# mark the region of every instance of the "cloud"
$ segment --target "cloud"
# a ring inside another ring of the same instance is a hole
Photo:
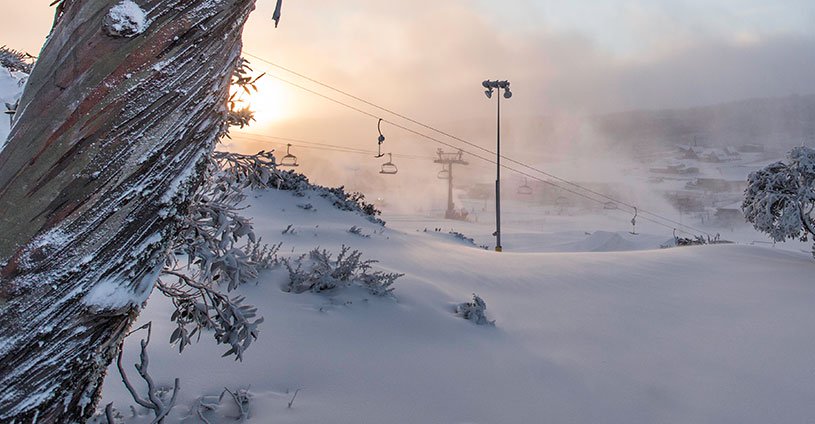
[[[623,15],[641,37],[652,36],[644,50],[620,54],[609,48],[593,34],[557,29],[542,23],[538,28],[513,29],[511,21],[502,25],[466,0],[398,2],[361,1],[337,2],[323,0],[310,3],[308,10],[298,4],[289,4],[283,32],[274,32],[254,26],[247,33],[247,46],[276,61],[367,98],[435,120],[484,116],[480,81],[486,78],[506,78],[512,81],[516,96],[513,100],[515,111],[527,115],[541,115],[558,112],[592,113],[641,108],[683,107],[753,97],[815,92],[815,81],[808,76],[815,72],[815,37],[791,33],[766,35],[759,32],[707,30],[694,37],[695,24],[683,29],[675,22],[669,28],[663,9],[633,8]],[[337,106],[308,101],[312,110],[333,114]],[[667,29],[661,36],[655,26]],[[266,13],[262,5],[256,18]],[[261,47],[260,38],[266,40],[267,48]]]

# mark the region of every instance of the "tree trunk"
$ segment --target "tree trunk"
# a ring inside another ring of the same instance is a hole
[[[199,186],[206,160],[222,128],[231,74],[240,52],[242,28],[256,0],[135,0],[147,14],[146,29],[129,33],[111,25],[110,11],[120,0],[67,0],[24,91],[9,139],[0,157],[0,422],[82,422],[94,412],[106,367],[114,357],[125,334],[154,285],[166,249],[175,232],[175,215],[184,214],[187,196]]]

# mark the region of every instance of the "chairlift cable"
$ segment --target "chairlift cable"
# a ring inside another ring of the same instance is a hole
[[[298,139],[251,133],[233,133],[231,136],[233,140],[267,143],[285,147],[288,142],[294,147],[310,149],[369,155],[377,152],[372,151],[339,145],[309,141]],[[432,160],[434,157],[395,153],[393,157],[405,159],[422,160]],[[261,137],[278,140],[278,142],[257,137]]]
[[[401,114],[321,82],[252,54],[245,52],[246,55],[341,94],[420,126],[475,148],[494,155],[495,152],[431,126],[425,124]],[[650,211],[642,209],[634,205],[588,188],[511,158],[501,155],[503,159],[530,170],[534,171],[568,185],[615,202],[632,209],[638,208],[639,212],[703,234],[710,235],[710,233]],[[272,74],[266,74],[271,77],[285,83],[355,111],[361,114],[383,121],[403,130],[451,148],[458,149],[458,147],[391,121],[381,118],[367,111],[307,88],[301,85]],[[551,182],[522,172],[503,164],[501,167],[512,171],[549,184],[576,195],[595,201],[599,201],[582,194],[566,189]],[[495,161],[462,149],[467,153],[475,157],[494,164]],[[644,220],[656,223],[656,221],[640,216]],[[675,227],[659,223],[661,225],[671,229]],[[681,231],[687,234],[694,234],[686,231]]]

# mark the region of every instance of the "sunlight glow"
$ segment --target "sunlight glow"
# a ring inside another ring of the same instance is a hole
[[[255,113],[256,126],[263,127],[278,123],[292,117],[293,103],[292,94],[289,88],[279,81],[264,75],[256,84],[258,90],[249,96],[244,96],[242,101],[250,107]]]

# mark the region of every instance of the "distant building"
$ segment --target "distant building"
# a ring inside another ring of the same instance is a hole
[[[737,149],[731,146],[726,146],[723,150],[726,155],[733,159],[739,159],[741,155],[740,154],[737,150]]]
[[[692,190],[701,190],[715,192],[742,192],[746,187],[746,181],[740,180],[728,180],[721,178],[698,178],[693,181],[686,184],[686,188]]]
[[[677,147],[678,151],[678,155],[677,159],[686,159],[697,160],[700,158],[701,150],[697,147],[685,145],[680,145]]]
[[[742,153],[761,153],[765,152],[765,148],[763,145],[755,144],[746,144],[738,147],[737,148],[738,151]]]
[[[741,208],[741,202],[737,202],[721,207],[717,207],[714,216],[714,218],[719,224],[728,225],[744,222],[744,217]]]
[[[700,160],[704,162],[713,163],[719,163],[723,162],[727,160],[727,156],[722,152],[716,149],[707,149],[702,153]]]

